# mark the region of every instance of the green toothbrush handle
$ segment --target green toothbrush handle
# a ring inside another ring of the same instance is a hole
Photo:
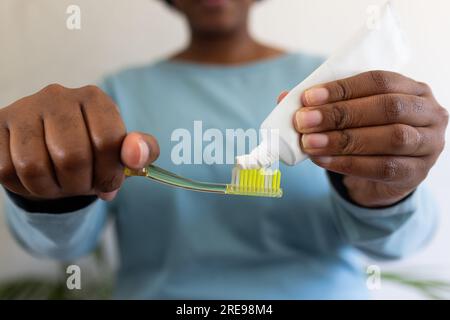
[[[172,186],[195,191],[214,193],[225,193],[227,188],[225,184],[220,184],[208,183],[196,181],[182,177],[171,172],[154,165],[150,165],[145,168],[138,170],[134,170],[129,168],[125,168],[125,176],[143,176],[155,181]]]

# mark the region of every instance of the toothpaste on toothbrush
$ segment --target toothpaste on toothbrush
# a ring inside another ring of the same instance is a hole
[[[236,165],[243,169],[251,169],[267,167],[279,160],[289,165],[294,165],[307,158],[307,155],[302,152],[299,142],[299,135],[293,125],[293,116],[301,105],[301,94],[307,89],[316,85],[352,76],[369,70],[381,70],[399,72],[401,67],[409,61],[409,50],[405,43],[402,32],[392,11],[389,1],[381,10],[379,17],[379,21],[372,26],[366,25],[347,43],[336,52],[307,78],[290,91],[287,95],[268,116],[261,125],[261,130],[265,132],[277,132],[278,144],[270,143],[263,137],[261,143],[253,150],[249,154],[236,157]]]

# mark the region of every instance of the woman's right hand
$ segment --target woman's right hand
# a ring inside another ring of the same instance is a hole
[[[111,200],[116,194],[124,180],[124,165],[134,169],[140,169],[154,161],[159,156],[159,147],[155,138],[147,134],[135,132],[128,134],[117,107],[108,95],[96,86],[88,86],[76,89],[70,89],[53,83],[37,93],[22,99],[0,110],[0,183],[7,189],[26,198],[34,200],[45,199],[54,199],[73,196],[97,194],[102,199]]]

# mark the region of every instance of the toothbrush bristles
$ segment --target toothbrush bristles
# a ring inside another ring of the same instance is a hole
[[[258,196],[280,197],[282,193],[280,186],[281,178],[281,173],[278,169],[274,170],[270,169],[242,169],[235,167],[232,171],[231,183],[229,184],[228,193],[233,194],[253,195]]]

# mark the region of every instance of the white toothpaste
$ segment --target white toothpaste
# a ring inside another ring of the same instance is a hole
[[[300,148],[298,132],[294,129],[293,122],[294,113],[301,107],[301,94],[307,89],[316,85],[352,76],[369,70],[382,70],[399,72],[401,67],[409,60],[409,50],[405,43],[402,32],[392,11],[389,1],[380,11],[379,20],[374,23],[365,25],[353,38],[336,52],[307,78],[290,91],[288,95],[278,104],[261,125],[261,132],[277,132],[277,143],[273,143],[275,138],[270,139],[262,138],[260,144],[249,154],[236,157],[236,165],[243,169],[251,169],[269,166],[279,160],[289,165],[294,165],[307,158]]]

